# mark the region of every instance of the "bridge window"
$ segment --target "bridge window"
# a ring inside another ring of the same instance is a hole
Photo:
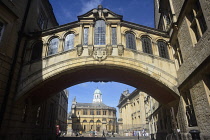
[[[147,37],[143,37],[141,38],[142,44],[143,52],[150,54],[152,54],[152,49],[151,40]]]
[[[54,38],[50,41],[48,51],[48,55],[56,54],[58,50],[59,39],[58,38]]]
[[[84,36],[83,40],[84,38],[83,45],[88,45],[88,38],[89,28],[84,28]]]
[[[98,20],[97,22],[96,20],[94,35],[94,41],[95,43],[93,44],[98,45],[105,45],[105,39],[106,41],[105,35],[106,37],[106,28],[105,21],[103,20]]]
[[[134,34],[130,33],[126,33],[126,47],[130,49],[134,49],[135,51],[136,47],[135,38]]]
[[[38,60],[42,58],[42,49],[43,45],[42,41],[40,41],[38,42],[33,45],[31,57],[31,61],[33,61]]]
[[[68,34],[65,39],[64,51],[70,50],[74,48],[74,40],[75,36],[72,32],[71,34]]]
[[[162,41],[158,41],[158,42],[159,56],[163,58],[169,59],[168,51],[167,44],[166,43]]]
[[[112,30],[112,45],[117,45],[117,38],[116,27],[113,27]]]

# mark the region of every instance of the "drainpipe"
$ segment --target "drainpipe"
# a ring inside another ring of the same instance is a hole
[[[24,35],[24,30],[26,23],[27,18],[28,16],[29,10],[32,0],[28,0],[27,3],[26,9],[24,15],[22,22],[22,24],[20,30],[18,32],[18,36],[16,44],[16,48],[15,49],[13,58],[11,67],[10,69],[7,83],[5,93],[2,104],[0,111],[0,129],[2,129],[2,124],[3,120],[7,105],[10,92],[11,92],[11,86],[13,81],[14,75],[15,70],[18,58],[18,54],[20,53],[20,47],[21,41]]]

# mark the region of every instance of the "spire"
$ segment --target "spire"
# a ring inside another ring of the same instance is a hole
[[[94,92],[93,99],[93,103],[101,103],[102,101],[102,95],[101,91],[97,88]]]

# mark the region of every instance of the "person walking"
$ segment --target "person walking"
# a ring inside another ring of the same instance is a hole
[[[102,137],[105,137],[105,133],[103,129]]]

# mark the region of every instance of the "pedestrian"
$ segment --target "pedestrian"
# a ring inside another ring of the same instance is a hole
[[[102,137],[105,137],[105,133],[103,129]]]

